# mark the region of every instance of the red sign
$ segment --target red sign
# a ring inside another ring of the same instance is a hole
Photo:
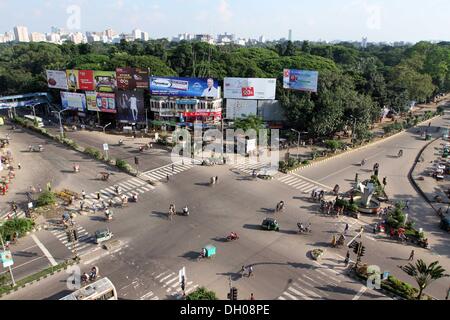
[[[254,87],[245,87],[243,88],[242,89],[242,96],[245,97],[251,97],[255,96]]]
[[[187,112],[183,113],[184,117],[195,117],[199,116],[206,117],[220,117],[222,113],[220,112],[209,112],[201,111],[199,112]]]
[[[91,70],[79,70],[79,81],[78,79],[79,84],[79,88],[80,90],[93,91],[95,90],[94,76],[94,72]]]

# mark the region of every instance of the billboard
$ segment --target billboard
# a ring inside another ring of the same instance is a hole
[[[116,71],[117,85],[118,89],[124,90],[145,89],[149,88],[149,75],[147,70],[136,68],[117,68]]]
[[[3,268],[7,268],[12,266],[13,265],[14,265],[13,257],[12,256],[11,251],[7,250],[8,251],[4,251],[0,252],[0,261],[2,262],[3,266]]]
[[[116,102],[118,117],[119,121],[126,121],[132,123],[145,122],[145,117],[144,96],[142,91],[118,91],[116,95]]]
[[[211,78],[189,78],[167,77],[150,77],[150,91],[152,95],[163,96],[193,97],[220,98],[220,89],[218,85],[218,81]]]
[[[86,108],[86,98],[85,94],[76,93],[68,92],[61,92],[61,100],[63,109],[75,109],[79,111],[84,112]]]
[[[272,100],[276,99],[275,98],[276,92],[276,79],[252,78],[224,78],[224,97],[228,99]]]
[[[80,90],[84,90],[91,91],[95,90],[94,75],[94,71],[90,70],[79,70],[78,73],[78,89]]]
[[[68,88],[71,90],[76,90],[78,89],[78,85],[79,71],[77,70],[66,70],[67,80],[68,84]]]
[[[68,86],[66,72],[64,71],[46,70],[47,76],[47,80],[48,86],[49,88],[58,89],[68,90]]]
[[[243,118],[247,117],[251,115],[257,115],[258,104],[257,100],[232,99],[227,99],[226,103],[227,109],[227,113],[226,118],[229,119]]]
[[[113,113],[117,113],[116,106],[115,93],[98,93],[94,91],[87,91],[86,94],[86,98],[87,110],[91,111],[100,112]]]
[[[94,71],[94,73],[95,91],[100,92],[107,92],[114,93],[117,87],[116,74],[116,72],[114,71]]]
[[[290,89],[311,92],[317,92],[318,84],[319,72],[316,71],[298,70],[285,69],[283,75],[283,87],[286,89]]]

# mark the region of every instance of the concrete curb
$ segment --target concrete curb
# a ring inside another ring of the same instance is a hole
[[[1,294],[0,295],[0,299],[18,291],[28,287],[41,281],[42,280],[60,273],[64,270],[67,270],[69,266],[78,265],[82,261],[78,260],[77,262],[71,263],[63,268],[58,269],[58,270],[48,274],[44,275],[37,279],[31,282],[29,282],[19,287],[15,287],[13,288],[8,292]]]
[[[383,294],[396,300],[408,300],[390,291],[389,291],[382,288],[380,289],[375,289],[378,291],[383,293]],[[347,271],[347,276],[363,284],[366,284],[363,280],[356,276],[355,272],[351,270],[348,273]]]
[[[324,159],[318,161],[314,161],[307,165],[288,171],[288,173],[286,174],[294,173],[302,170],[322,163],[342,156],[348,155],[353,152],[359,151],[372,146],[379,144],[379,143],[387,141],[399,135],[404,133],[411,128],[407,129],[405,129],[401,131],[387,137],[381,138],[380,140],[366,144],[362,146],[334,155],[327,157]],[[419,123],[414,127],[416,127],[430,121],[436,120],[436,119],[441,117],[441,115],[439,115]]]

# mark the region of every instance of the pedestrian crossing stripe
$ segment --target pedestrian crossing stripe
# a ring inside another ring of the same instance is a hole
[[[154,279],[160,281],[158,282],[162,284],[162,288],[166,289],[166,293],[170,294],[172,292],[172,296],[176,296],[182,292],[179,281],[179,275],[173,272],[168,271],[164,271],[166,272],[161,273],[155,277],[154,278]],[[193,291],[200,286],[192,281],[187,281],[186,284],[185,293],[188,294]]]
[[[256,172],[262,173],[273,176],[279,174],[278,169],[278,167],[270,165],[272,164],[270,163],[259,162],[249,161],[248,160],[243,163],[237,164],[238,165],[233,165],[232,168],[247,174],[253,174],[253,171],[258,171]]]

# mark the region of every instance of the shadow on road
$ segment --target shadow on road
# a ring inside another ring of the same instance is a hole
[[[246,224],[243,227],[243,228],[253,230],[261,230],[261,226],[260,225]]]
[[[163,212],[153,211],[152,212],[150,216],[152,217],[156,217],[155,216],[162,219],[164,218],[164,219],[168,220],[168,214]]]
[[[200,183],[195,183],[195,185],[200,186],[206,187],[210,187],[212,185],[208,182],[204,182]]]
[[[188,251],[190,252],[187,252],[181,256],[178,257],[184,258],[191,261],[196,261],[200,255],[200,253],[198,252],[192,251]]]

